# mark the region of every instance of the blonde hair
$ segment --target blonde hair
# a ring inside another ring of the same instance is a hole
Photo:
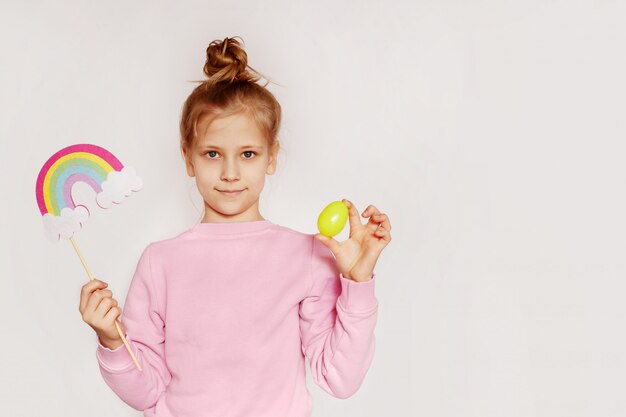
[[[215,40],[210,43],[206,51],[206,60],[203,70],[208,79],[194,82],[201,82],[192,92],[184,103],[180,123],[180,148],[189,150],[198,136],[197,127],[200,120],[206,118],[209,124],[216,119],[239,113],[247,113],[253,118],[266,138],[270,150],[279,146],[278,135],[281,122],[281,106],[271,92],[265,88],[269,82],[262,86],[256,83],[261,77],[266,78],[247,64],[247,55],[240,43],[236,39],[227,37],[222,40]]]

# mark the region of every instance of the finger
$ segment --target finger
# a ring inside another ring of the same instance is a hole
[[[352,236],[352,232],[363,226],[360,219],[358,212],[356,208],[352,202],[344,198],[342,201],[348,208],[349,215],[350,233],[350,237]]]
[[[99,304],[96,310],[96,315],[99,317],[103,317],[109,312],[111,308],[113,308],[117,306],[117,301],[111,298],[103,298]]]
[[[87,305],[86,310],[92,312],[96,311],[99,305],[103,299],[112,297],[112,291],[105,289],[97,289],[92,293],[90,297]]]
[[[362,214],[362,216],[366,218],[376,214],[379,214],[379,210],[374,206],[372,205],[368,205],[368,206],[364,211]]]
[[[107,288],[108,284],[98,279],[94,279],[82,286],[81,291],[79,306],[79,311],[83,312],[87,306],[92,293],[98,289]]]
[[[390,231],[391,229],[391,225],[390,223],[387,215],[383,213],[380,213],[373,216],[372,215],[373,220],[381,224],[385,229]]]
[[[325,236],[320,233],[319,233],[315,235],[315,239],[319,240],[323,244],[327,247],[335,254],[337,253],[339,247],[339,243],[334,238]]]
[[[383,240],[388,243],[391,239],[391,235],[389,231],[381,227],[375,231],[375,235]]]
[[[122,311],[120,307],[116,306],[111,308],[110,309],[104,316],[104,321],[107,323],[114,323],[117,319],[122,313]]]
[[[369,205],[364,211],[363,213],[363,217],[369,217],[369,222],[368,220],[367,226],[369,229],[376,230],[378,227],[378,223],[374,217],[380,213],[378,209],[374,206],[373,205]]]

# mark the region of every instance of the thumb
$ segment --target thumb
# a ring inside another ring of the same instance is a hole
[[[314,238],[320,241],[334,253],[336,253],[336,251],[338,247],[338,242],[334,239],[332,237],[328,237],[321,234],[322,233],[318,233],[314,236]]]

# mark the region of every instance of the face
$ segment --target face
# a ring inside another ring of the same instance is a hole
[[[278,149],[269,150],[267,141],[253,119],[246,113],[241,113],[213,120],[208,126],[202,120],[197,124],[198,137],[190,150],[182,149],[186,164],[188,176],[195,177],[198,189],[204,200],[205,214],[202,222],[231,222],[264,220],[259,211],[259,198],[265,184],[265,175],[271,175],[275,172]],[[238,193],[230,194],[224,191],[238,191]]]

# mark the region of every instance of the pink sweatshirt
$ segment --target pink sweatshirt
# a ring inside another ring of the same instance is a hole
[[[200,223],[172,238],[150,243],[141,255],[126,298],[121,320],[125,327],[127,339],[142,369],[137,370],[124,345],[112,350],[102,346],[96,335],[96,354],[103,380],[124,402],[149,417],[310,417],[312,409],[312,398],[306,386],[305,354],[315,383],[332,396],[344,399],[354,394],[360,387],[374,357],[378,300],[374,294],[375,273],[367,282],[357,282],[345,278],[339,273],[333,253],[312,236],[263,220],[231,223]]]

